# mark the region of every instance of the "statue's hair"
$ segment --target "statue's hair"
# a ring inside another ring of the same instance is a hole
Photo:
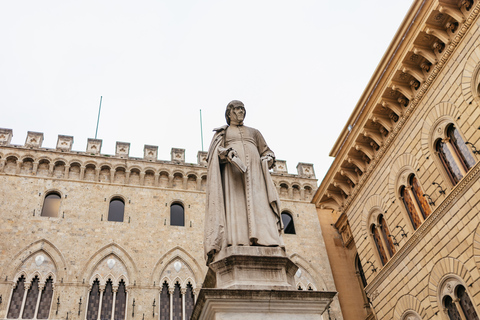
[[[230,125],[230,115],[231,109],[237,104],[241,104],[243,107],[244,105],[241,101],[237,100],[233,100],[229,102],[226,108],[225,117],[228,125]],[[244,113],[245,117],[246,115],[246,111],[244,107],[245,112]]]

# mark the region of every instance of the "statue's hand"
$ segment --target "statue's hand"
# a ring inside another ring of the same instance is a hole
[[[228,159],[230,159],[230,160],[234,158],[234,157],[238,157],[238,154],[236,150],[232,149],[230,149],[228,153]]]
[[[274,163],[274,161],[273,157],[269,156],[271,155],[268,155],[261,157],[261,161],[266,160],[268,161],[268,167],[271,168],[272,168],[272,167]]]

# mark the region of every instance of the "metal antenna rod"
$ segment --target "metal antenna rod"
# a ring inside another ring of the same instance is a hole
[[[201,142],[202,152],[204,151],[203,140],[203,133],[202,118],[202,111],[200,108],[200,119],[201,135]]]
[[[98,128],[100,116],[101,109],[102,99],[103,96],[101,96],[100,102],[98,115],[97,120],[97,124],[96,128],[95,139],[97,138]]]

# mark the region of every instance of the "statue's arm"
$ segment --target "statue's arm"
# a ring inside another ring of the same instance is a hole
[[[261,159],[267,159],[268,161],[269,167],[271,170],[275,164],[275,155],[273,151],[269,148],[263,136],[260,132],[260,131],[256,130],[256,135],[255,135],[257,142],[257,146]]]

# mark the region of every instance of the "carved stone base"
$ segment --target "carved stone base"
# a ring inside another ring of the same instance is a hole
[[[287,290],[252,290],[210,289],[202,289],[199,294],[191,319],[192,320],[289,320],[297,319],[304,320],[320,320],[323,313],[331,302],[336,293],[332,292],[309,291]]]
[[[294,277],[298,268],[286,255],[284,249],[277,247],[255,247],[229,247],[222,251],[210,265],[210,269],[204,282],[204,288],[235,289],[276,290],[296,290],[295,286]]]

